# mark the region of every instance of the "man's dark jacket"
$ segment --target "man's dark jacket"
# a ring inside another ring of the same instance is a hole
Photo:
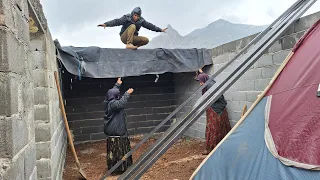
[[[138,21],[135,22],[132,17],[133,15],[133,13],[129,14],[127,14],[122,16],[121,18],[112,20],[104,23],[106,26],[107,27],[111,27],[123,25],[122,26],[120,33],[120,37],[124,31],[132,24],[133,24],[136,26],[136,30],[134,34],[134,35],[138,36],[138,33],[141,27],[143,27],[152,31],[159,32],[163,31],[162,30],[162,29],[145,20],[143,17],[140,17]]]

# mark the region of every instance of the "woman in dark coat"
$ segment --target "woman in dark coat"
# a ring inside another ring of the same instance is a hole
[[[205,136],[206,140],[206,151],[202,154],[206,155],[209,154],[224,137],[231,129],[231,128],[226,107],[227,103],[222,94],[215,102],[207,109],[206,114],[206,119],[207,119]],[[209,76],[206,74],[200,69],[198,75],[197,74],[197,79],[200,83],[201,86],[206,83],[209,79]],[[216,82],[212,80],[202,91],[202,95],[203,94]]]
[[[117,82],[113,88],[108,90],[107,95],[104,101],[104,106],[105,111],[104,116],[104,132],[107,136],[107,159],[108,171],[113,166],[127,153],[131,150],[126,123],[126,114],[124,110],[124,107],[133,91],[132,87],[126,91],[120,99],[120,87],[122,83],[120,77]],[[125,171],[132,163],[132,155],[123,162],[121,166],[114,171],[114,173],[120,173]]]

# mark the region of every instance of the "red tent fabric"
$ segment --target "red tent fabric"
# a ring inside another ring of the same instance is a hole
[[[268,147],[272,154],[281,160],[284,164],[309,169],[320,169],[320,99],[317,95],[317,91],[320,81],[320,21],[318,21],[300,40],[293,49],[294,55],[283,70],[281,74],[276,80],[271,88],[266,95],[269,99],[266,108],[266,124],[265,139]]]

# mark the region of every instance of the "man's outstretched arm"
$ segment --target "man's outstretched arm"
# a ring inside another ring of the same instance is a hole
[[[145,20],[144,20],[142,24],[142,28],[143,27],[152,31],[159,32],[165,32],[167,29],[168,28],[162,29],[149,22]]]
[[[100,24],[97,26],[106,27],[111,27],[123,25],[126,21],[126,17],[125,15],[120,18],[105,22],[106,23]]]

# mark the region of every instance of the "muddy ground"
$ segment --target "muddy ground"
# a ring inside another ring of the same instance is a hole
[[[195,139],[183,138],[173,145],[141,178],[143,180],[187,180],[205,157],[201,154],[205,147],[203,142]],[[98,180],[106,171],[106,141],[100,141],[96,142],[79,144],[75,146],[82,168],[90,180]],[[63,173],[63,180],[75,180],[80,179],[80,177],[71,152],[68,147],[66,161],[66,167]],[[142,153],[156,140],[152,139],[147,142],[133,154],[133,161],[137,160]],[[141,140],[141,136],[139,137],[135,137],[130,139],[132,147]],[[118,176],[114,176],[107,179],[113,180]]]

